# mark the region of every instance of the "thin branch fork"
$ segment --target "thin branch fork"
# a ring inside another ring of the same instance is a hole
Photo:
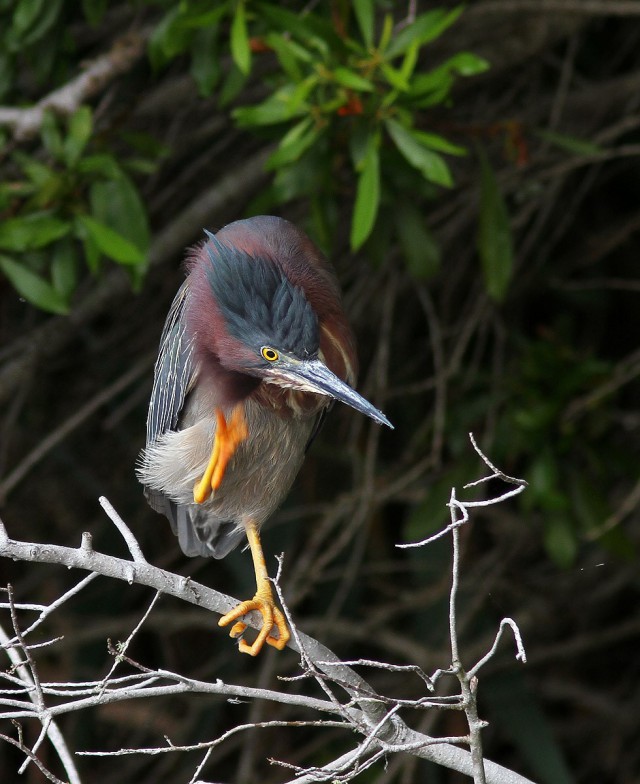
[[[59,780],[45,768],[38,758],[36,752],[47,736],[57,753],[71,784],[82,784],[77,768],[61,731],[45,704],[44,691],[38,677],[37,669],[28,648],[24,642],[24,634],[19,628],[11,587],[7,586],[13,628],[15,633],[14,640],[20,643],[20,647],[24,653],[25,661],[0,625],[0,646],[5,650],[17,677],[9,679],[14,683],[22,684],[31,702],[31,712],[37,716],[42,725],[42,729],[32,749],[26,747],[18,724],[18,741],[2,734],[2,739],[16,746],[25,754],[25,760],[18,773],[23,773],[28,763],[33,761],[49,780],[56,782]]]
[[[516,487],[495,497],[478,501],[458,501],[455,486],[451,492],[450,500],[448,504],[451,522],[439,532],[419,542],[397,545],[399,548],[421,547],[450,533],[452,537],[452,578],[449,599],[449,631],[451,650],[452,672],[459,680],[461,691],[461,701],[460,706],[465,712],[469,728],[468,742],[470,747],[473,770],[473,777],[475,784],[486,784],[487,774],[482,749],[481,731],[486,727],[486,722],[480,719],[478,714],[476,694],[478,685],[477,674],[482,666],[495,654],[505,628],[511,629],[516,642],[516,659],[526,663],[526,654],[519,629],[515,621],[510,618],[503,619],[493,644],[488,653],[467,672],[462,665],[459,649],[457,629],[457,611],[456,607],[460,570],[460,528],[468,523],[470,518],[469,509],[489,506],[500,503],[524,491],[528,484],[525,480],[509,476],[495,466],[482,451],[475,440],[473,433],[469,433],[471,444],[478,455],[491,471],[490,475],[465,485],[465,489],[478,486],[494,479],[498,479]]]

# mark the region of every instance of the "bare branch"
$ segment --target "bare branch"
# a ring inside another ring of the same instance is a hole
[[[238,733],[257,728],[290,727],[321,727],[344,728],[350,726],[344,722],[323,720],[321,721],[267,721],[238,725],[227,731],[214,740],[188,745],[174,745],[169,739],[165,737],[167,745],[159,747],[135,748],[125,748],[112,751],[77,751],[78,756],[103,757],[114,757],[141,754],[153,756],[168,753],[197,751],[215,748],[231,737]]]
[[[495,466],[482,451],[477,444],[474,435],[470,432],[468,435],[474,449],[483,461],[492,471],[492,475],[476,481],[469,483],[464,486],[466,488],[472,487],[495,478],[501,479],[508,484],[514,484],[523,489],[527,487],[527,483],[525,480],[507,475]],[[494,500],[493,503],[499,503],[503,496],[500,496],[499,499]]]
[[[524,663],[527,661],[524,646],[519,628],[515,621],[510,618],[503,618],[495,638],[494,643],[489,651],[474,667],[469,670],[468,675],[473,678],[483,665],[492,658],[496,651],[502,637],[505,626],[509,627],[513,633],[516,644],[516,659]]]
[[[402,750],[469,775],[473,767],[470,753],[443,740],[410,730],[397,713],[404,701],[389,706],[387,699],[376,694],[369,684],[327,648],[296,629],[288,610],[283,604],[294,635],[288,646],[303,651],[303,666],[323,687],[328,696],[327,700],[226,684],[219,680],[213,683],[187,678],[179,674],[162,670],[152,671],[142,666],[138,676],[106,680],[80,684],[42,684],[42,695],[60,693],[66,697],[65,703],[47,708],[49,717],[117,701],[196,692],[246,698],[267,699],[336,714],[341,718],[337,726],[348,726],[359,731],[364,739],[351,756],[351,770],[362,770],[394,749]],[[158,568],[148,563],[118,559],[96,551],[91,546],[90,537],[84,536],[80,547],[75,548],[19,542],[9,538],[4,526],[0,523],[0,555],[35,562],[58,563],[154,588],[159,593],[169,594],[196,605],[222,614],[235,605],[236,600],[190,580]],[[527,780],[500,766],[486,762],[487,780],[492,784],[526,784]],[[27,711],[23,702],[2,714],[6,718],[35,717],[33,709]],[[329,683],[342,687],[350,697],[347,703],[340,702]],[[250,626],[259,625],[260,620],[249,616],[245,619]],[[282,598],[277,579],[274,587]]]
[[[26,637],[42,623],[50,614],[56,610],[72,597],[77,594],[98,576],[95,572],[80,580],[75,586],[67,591],[56,600],[49,605],[42,608],[40,616],[28,627],[22,631],[22,635]],[[16,603],[15,609],[24,609],[26,608]],[[12,644],[18,640],[14,637],[8,644]]]
[[[103,685],[101,691],[101,695],[105,690],[110,680],[117,667],[124,657],[131,642],[149,616],[151,612],[161,595],[158,590],[155,595],[140,621],[131,632],[124,643],[118,645],[115,660],[113,664],[103,681]],[[101,501],[106,499],[100,499]]]
[[[18,676],[15,681],[24,684],[24,691],[29,697],[36,711],[34,712],[42,722],[43,729],[51,742],[69,778],[70,784],[82,784],[80,777],[61,730],[48,711],[43,712],[44,702],[43,690],[40,684],[36,685],[32,676],[2,626],[0,626],[0,642],[5,650]],[[8,740],[15,745],[49,777],[34,752],[12,740]]]
[[[51,110],[63,116],[70,115],[84,102],[101,91],[110,81],[131,69],[134,63],[144,54],[146,41],[149,31],[142,31],[124,36],[116,41],[109,52],[97,58],[87,66],[85,70],[70,82],[41,99],[37,104],[28,108],[0,107],[0,126],[9,127],[17,141],[23,141],[36,135],[41,128],[45,112]]]
[[[137,540],[129,528],[106,497],[102,496],[98,499],[100,504],[103,508],[107,515],[116,526],[123,537],[125,541],[133,559],[137,563],[147,563]]]
[[[49,771],[38,758],[31,749],[27,748],[21,738],[17,740],[6,735],[0,733],[0,739],[16,747],[34,762],[35,764],[47,779],[55,784],[66,784]]]

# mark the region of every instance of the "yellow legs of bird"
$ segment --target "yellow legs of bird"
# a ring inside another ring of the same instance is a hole
[[[224,414],[220,409],[216,409],[217,426],[211,456],[202,478],[197,482],[194,488],[194,502],[200,504],[208,499],[212,492],[218,489],[221,483],[228,464],[240,443],[247,438],[248,432],[241,404],[233,409],[229,422],[226,421]]]
[[[251,611],[256,610],[262,615],[263,625],[254,643],[250,645],[243,640],[239,641],[239,651],[256,657],[266,642],[279,650],[283,650],[291,636],[283,614],[275,603],[260,540],[258,527],[252,520],[244,524],[253,560],[257,590],[253,599],[242,602],[219,620],[219,626],[225,626]],[[238,620],[230,630],[230,636],[237,637],[243,633],[246,627],[244,622]],[[278,631],[278,638],[271,635],[274,625]]]
[[[265,642],[281,650],[285,647],[290,635],[283,613],[276,607],[263,553],[258,528],[254,521],[248,521],[245,526],[253,561],[257,588],[254,598],[243,602],[219,620],[219,626],[225,626],[232,622],[237,621],[230,630],[230,636],[238,638],[244,631],[247,625],[237,619],[254,610],[259,611],[263,619],[263,625],[254,643],[250,645],[243,640],[239,641],[239,651],[254,656],[259,653]],[[237,405],[227,423],[222,411],[216,408],[217,427],[210,459],[203,475],[194,488],[194,501],[199,504],[207,500],[211,494],[219,488],[228,464],[240,443],[247,438],[248,432],[241,405]],[[278,631],[278,638],[271,635],[274,625]]]

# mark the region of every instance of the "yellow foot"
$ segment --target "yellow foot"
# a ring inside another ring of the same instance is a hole
[[[219,626],[225,626],[252,611],[256,610],[261,613],[263,620],[263,625],[254,643],[250,645],[243,640],[239,641],[239,651],[255,657],[261,650],[265,642],[279,650],[283,650],[291,636],[283,614],[279,608],[269,599],[265,599],[257,594],[254,598],[241,603],[219,620]],[[230,631],[230,636],[235,638],[241,635],[247,626],[244,622],[239,621],[233,625]],[[278,630],[278,637],[271,636],[271,632],[274,627]]]
[[[241,403],[234,408],[228,423],[220,409],[216,409],[217,426],[211,456],[202,478],[194,485],[194,502],[200,504],[207,500],[213,491],[218,489],[223,479],[228,464],[241,442],[247,438],[248,432]]]

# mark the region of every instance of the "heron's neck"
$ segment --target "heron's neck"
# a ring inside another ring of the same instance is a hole
[[[330,398],[320,395],[288,388],[283,388],[276,385],[263,382],[251,394],[251,399],[265,407],[284,417],[307,417],[314,416],[323,408],[330,404]]]
[[[209,355],[201,359],[201,373],[200,377],[209,387],[212,391],[216,406],[225,407],[232,407],[243,401],[255,392],[260,384],[260,379],[246,374],[225,368],[220,363],[214,355]]]

